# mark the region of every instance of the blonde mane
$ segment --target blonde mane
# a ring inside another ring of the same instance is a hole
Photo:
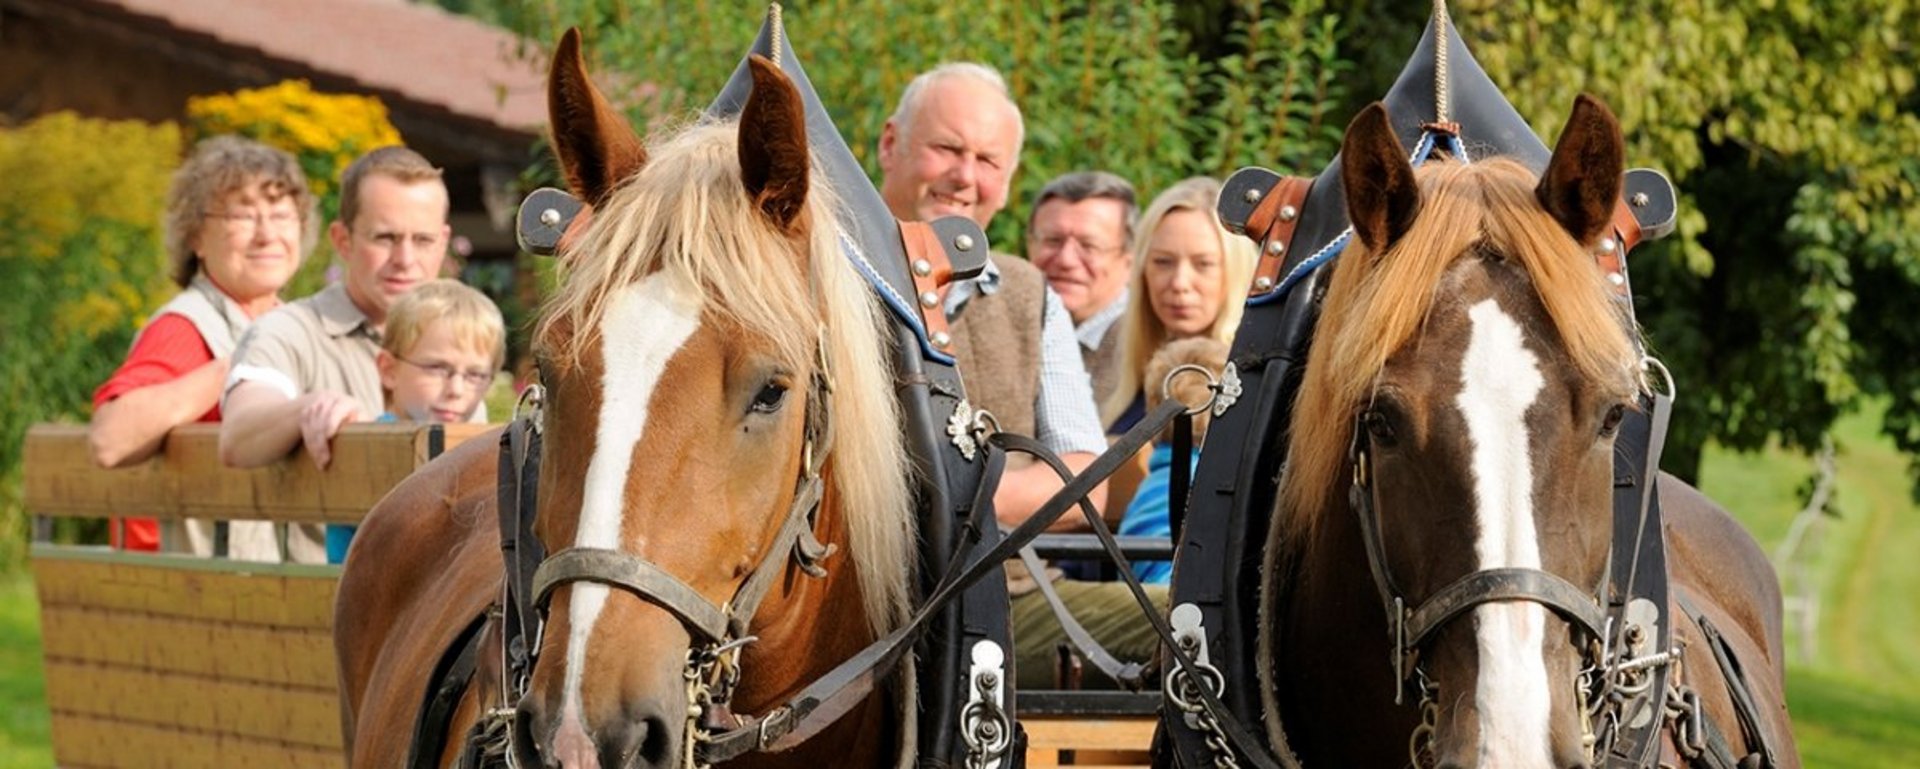
[[[902,621],[908,611],[915,523],[901,428],[882,319],[866,285],[840,254],[837,198],[816,163],[807,196],[805,251],[768,225],[744,192],[737,151],[738,123],[728,121],[698,123],[649,148],[650,158],[642,170],[609,194],[561,262],[567,267],[562,284],[545,309],[535,339],[547,339],[557,323],[576,330],[597,328],[610,293],[657,271],[666,271],[699,288],[707,299],[705,311],[767,340],[794,364],[809,367],[816,344],[824,345],[836,387],[829,417],[836,426],[828,467],[830,494],[848,522],[851,551],[872,629],[882,634]],[[565,348],[546,351],[559,365],[568,365],[588,348],[589,333],[574,333]]]
[[[1593,260],[1542,207],[1535,196],[1536,174],[1517,162],[1499,157],[1466,165],[1432,159],[1416,171],[1422,205],[1411,229],[1384,254],[1375,256],[1355,239],[1335,267],[1298,396],[1278,510],[1280,533],[1294,543],[1307,543],[1318,523],[1343,507],[1350,471],[1348,452],[1355,420],[1389,358],[1419,334],[1436,300],[1442,276],[1453,263],[1484,243],[1524,269],[1572,360],[1584,376],[1602,382],[1632,381],[1638,364],[1622,310]]]

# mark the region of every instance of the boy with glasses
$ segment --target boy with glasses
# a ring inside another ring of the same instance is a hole
[[[453,280],[440,278],[421,285],[395,303],[389,311],[377,363],[382,386],[387,394],[386,412],[376,421],[449,422],[485,421],[484,397],[505,359],[505,335],[503,319],[495,304],[479,291]],[[356,526],[330,524],[327,528],[327,562],[343,563]]]

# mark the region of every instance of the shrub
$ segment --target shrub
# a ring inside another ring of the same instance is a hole
[[[27,426],[40,421],[82,421],[89,415],[92,388],[106,379],[124,357],[139,326],[175,289],[167,280],[160,222],[169,176],[181,157],[182,137],[176,125],[97,120],[57,112],[0,134],[0,227],[0,283],[10,294],[0,307],[0,388],[8,395],[8,407],[0,410],[0,573],[20,563],[27,524],[20,503],[21,442]]]

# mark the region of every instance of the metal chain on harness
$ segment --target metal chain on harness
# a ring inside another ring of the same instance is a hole
[[[1201,732],[1215,766],[1221,769],[1238,769],[1239,765],[1223,728],[1206,706],[1199,687],[1203,685],[1217,697],[1224,693],[1225,677],[1211,662],[1206,649],[1205,634],[1200,611],[1192,604],[1183,604],[1172,609],[1170,619],[1178,652],[1173,668],[1166,676],[1163,686],[1165,696],[1181,711],[1188,726]],[[1192,659],[1191,667],[1185,663]]]
[[[1410,767],[1431,767],[1437,764],[1436,740],[1439,711],[1437,698],[1438,688],[1419,668],[1415,669],[1421,694],[1419,704],[1421,720],[1409,736],[1409,747]]]

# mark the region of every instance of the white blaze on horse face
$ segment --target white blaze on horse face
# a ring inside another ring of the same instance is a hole
[[[698,327],[702,302],[698,293],[674,276],[656,272],[613,294],[600,324],[601,354],[604,370],[594,452],[586,473],[575,547],[619,549],[625,492],[634,447],[642,437],[649,415],[650,402],[668,363]],[[608,596],[609,587],[588,581],[572,583],[569,611],[570,629],[566,657],[563,710],[556,742],[562,737],[576,739],[586,736],[581,699],[581,685],[589,638]]]
[[[1524,330],[1492,300],[1487,298],[1468,310],[1473,331],[1461,365],[1463,385],[1456,401],[1469,432],[1478,530],[1476,550],[1480,569],[1510,567],[1541,568],[1541,556],[1534,518],[1530,439],[1525,415],[1545,385],[1538,358],[1526,348]],[[1474,610],[1479,669],[1475,698],[1479,719],[1479,764],[1490,767],[1545,767],[1551,755],[1548,725],[1551,699],[1543,651],[1546,609],[1534,602],[1485,603]]]

